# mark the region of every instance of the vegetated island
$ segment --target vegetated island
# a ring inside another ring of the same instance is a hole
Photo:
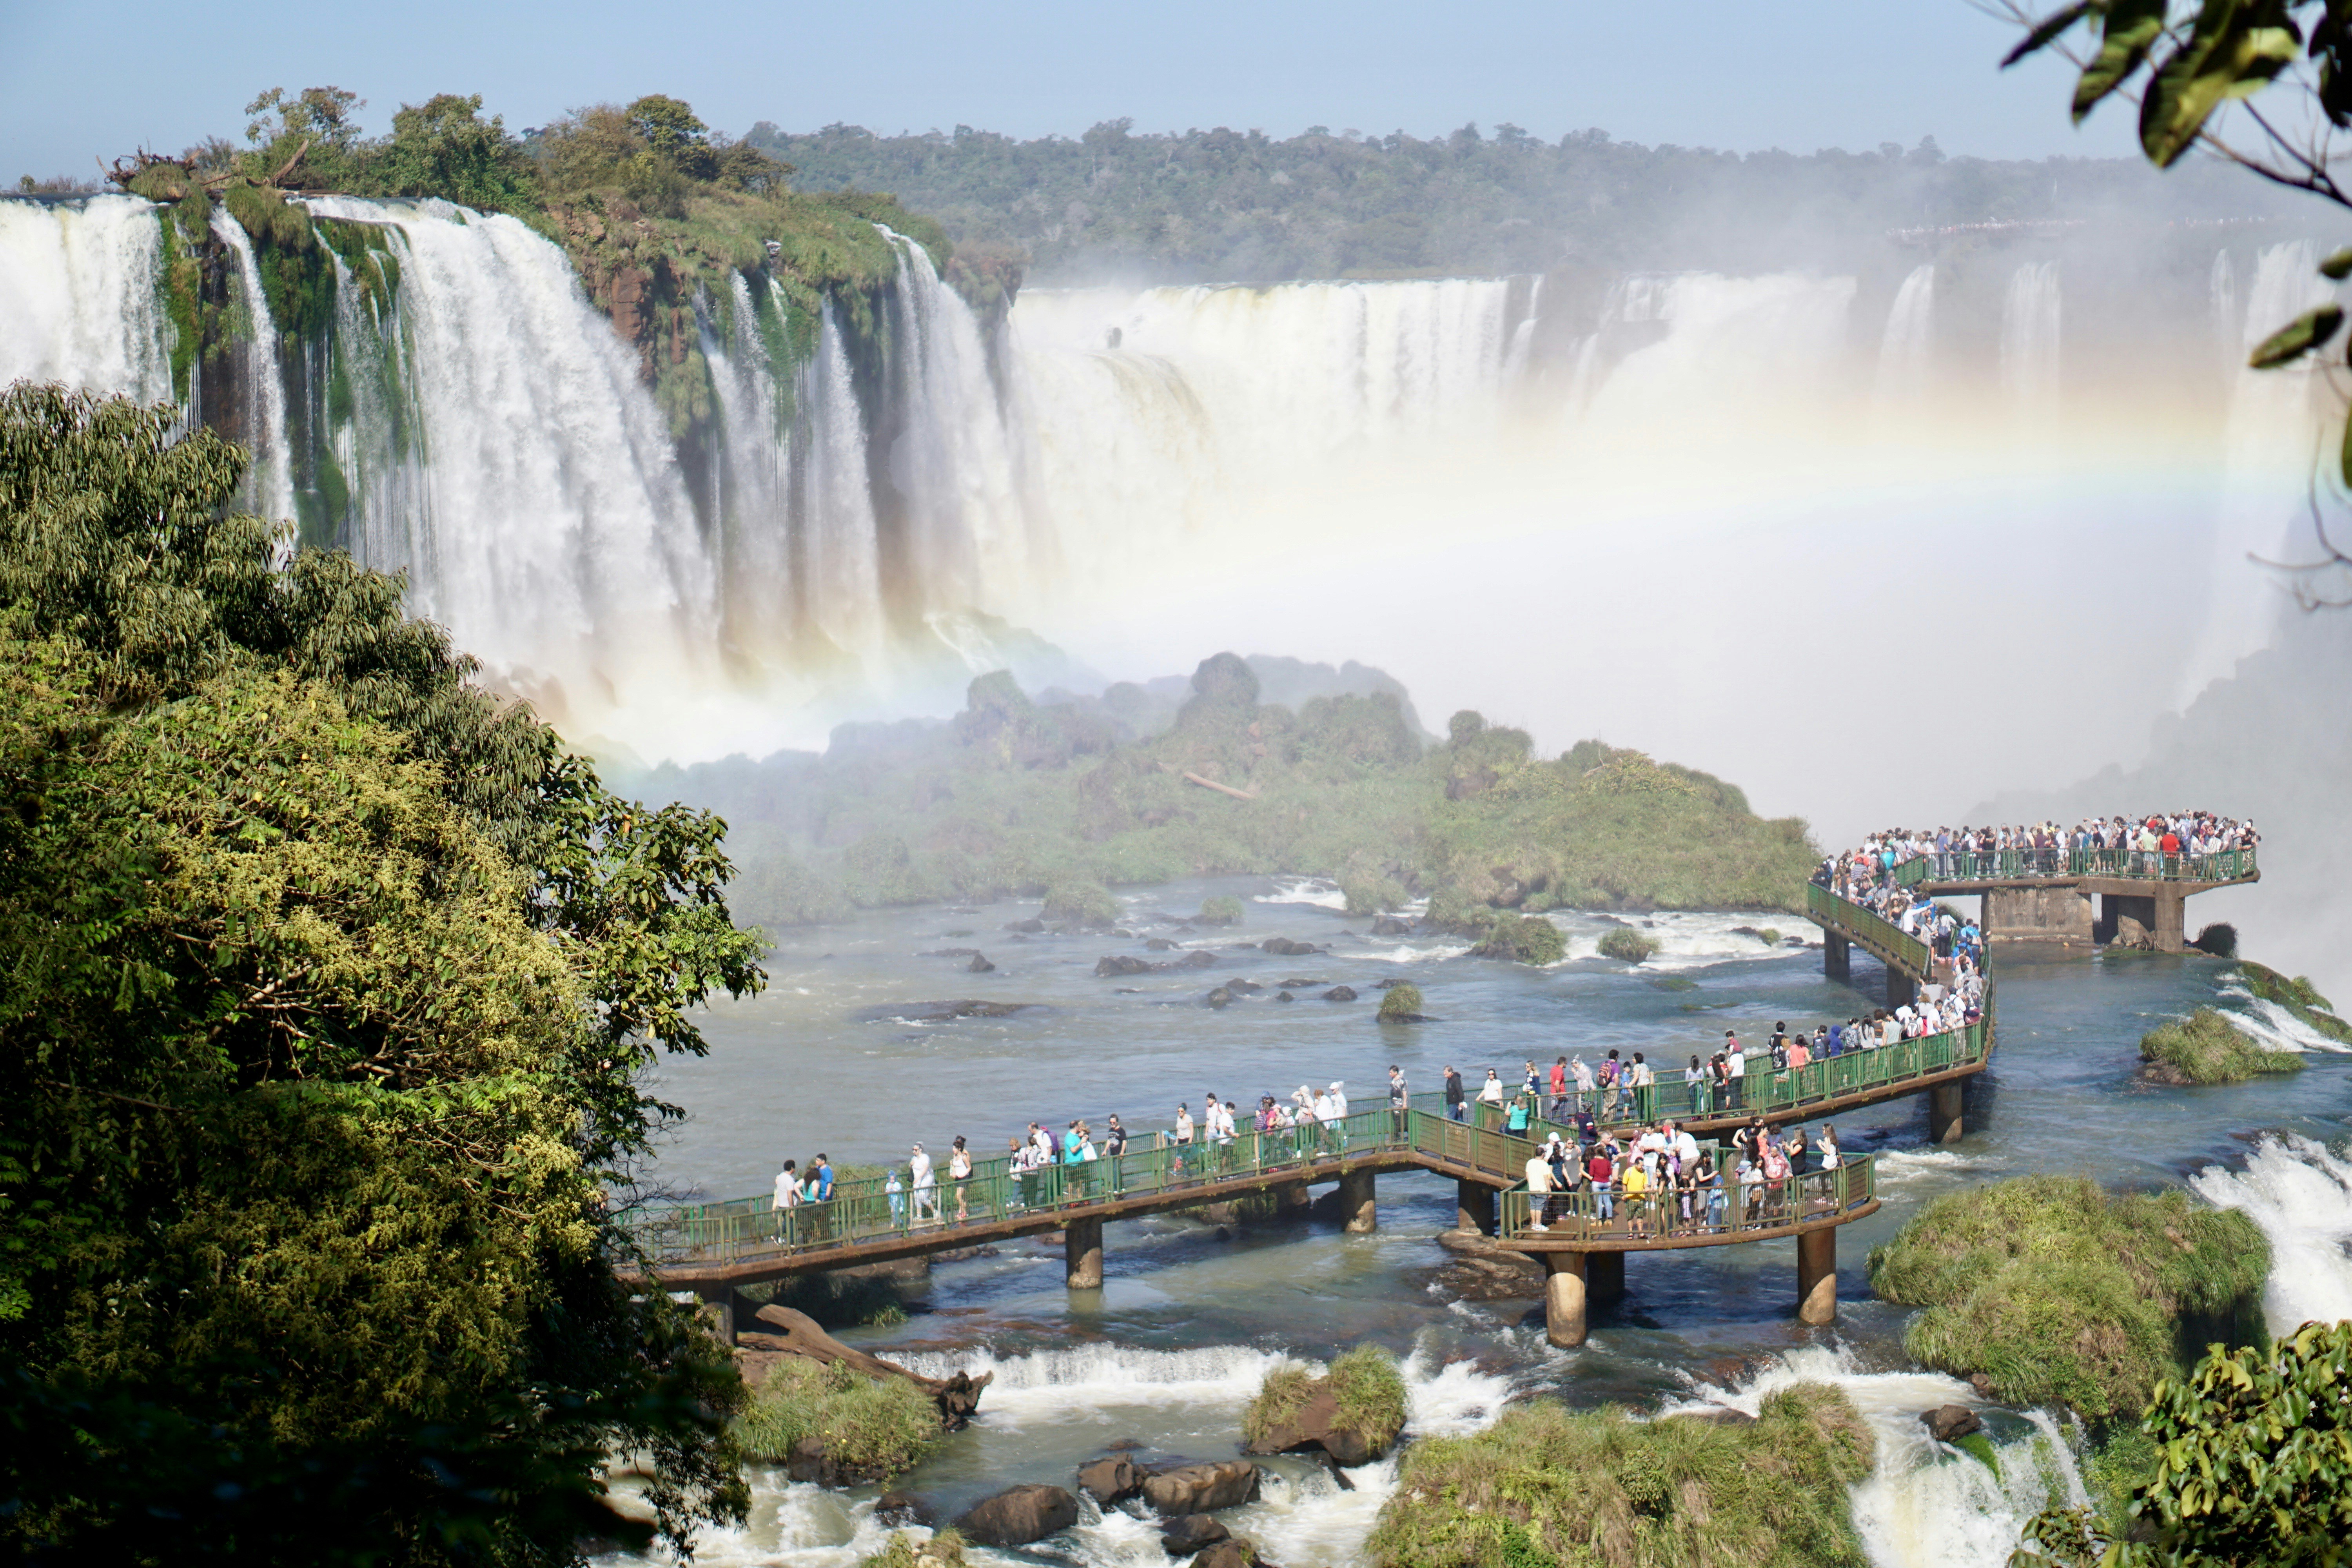
[[[2186,1017],[2168,1020],[2143,1037],[2141,1077],[2152,1082],[2179,1086],[2203,1086],[2242,1082],[2259,1075],[2299,1073],[2307,1065],[2300,1051],[2270,1046],[2247,1028],[2233,1010],[2201,1005]],[[2291,978],[2255,962],[2242,960],[2222,978],[2225,994],[2240,989],[2256,1005],[2269,1005],[2318,1037],[2342,1044],[2352,1044],[2352,1028],[2335,1011],[2331,1003],[2304,977]],[[2215,945],[2226,953],[2234,953],[2234,931]],[[2210,928],[2197,940],[2204,947],[2212,931],[2228,928]]]
[[[825,751],[654,770],[633,780],[638,789],[723,811],[738,866],[737,909],[771,928],[840,918],[859,908],[1048,895],[1072,909],[1091,905],[1087,888],[1229,874],[1309,874],[1337,880],[1351,914],[1368,917],[1426,897],[1428,925],[1478,939],[1490,955],[1550,963],[1561,955],[1558,931],[1536,916],[1549,909],[1791,909],[1817,855],[1802,820],[1756,816],[1739,788],[1706,773],[1588,739],[1550,760],[1536,755],[1529,735],[1464,710],[1432,745],[1393,679],[1350,665],[1349,672],[1224,652],[1203,660],[1191,678],[1113,685],[1097,697],[1049,690],[1034,700],[1003,670],[977,678],[953,721],[843,724]],[[1290,700],[1268,701],[1261,668]]]

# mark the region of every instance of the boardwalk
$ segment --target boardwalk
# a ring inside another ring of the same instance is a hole
[[[2261,880],[2257,851],[2252,847],[2194,855],[2121,849],[2028,849],[1989,852],[1959,851],[1919,857],[1894,868],[1894,880],[1923,896],[1981,896],[1983,931],[1991,942],[2040,942],[2087,945],[2113,942],[2136,925],[2139,941],[2159,952],[2185,952],[2185,900],[2200,892]]]
[[[885,1262],[1053,1232],[1065,1235],[1066,1282],[1078,1290],[1101,1285],[1103,1223],[1267,1194],[1281,1205],[1303,1205],[1311,1184],[1337,1183],[1346,1227],[1368,1232],[1376,1226],[1375,1176],[1423,1170],[1456,1179],[1460,1221],[1546,1264],[1549,1332],[1557,1344],[1582,1342],[1587,1291],[1602,1300],[1622,1285],[1623,1255],[1798,1237],[1800,1314],[1820,1323],[1834,1318],[1834,1229],[1877,1210],[1874,1161],[1853,1158],[1835,1170],[1743,1189],[1734,1183],[1700,1196],[1694,1209],[1607,1203],[1589,1188],[1531,1207],[1525,1173],[1551,1131],[1574,1132],[1537,1117],[1524,1137],[1504,1131],[1496,1109],[1472,1104],[1454,1121],[1439,1095],[1423,1094],[1400,1110],[1384,1102],[1326,1124],[1180,1145],[1166,1132],[1145,1135],[1117,1158],[1021,1170],[1003,1157],[975,1163],[970,1177],[916,1191],[876,1176],[836,1182],[829,1200],[779,1210],[770,1194],[668,1208],[638,1216],[633,1229],[664,1287],[692,1290],[715,1306],[730,1334],[734,1289],[798,1273]],[[1995,1040],[1989,986],[1983,1020],[1961,1030],[1844,1054],[1787,1071],[1756,1056],[1736,1105],[1718,1106],[1678,1084],[1588,1099],[1604,1130],[1629,1130],[1673,1119],[1699,1137],[1722,1137],[1753,1119],[1770,1124],[1822,1117],[1924,1091],[1937,1138],[1958,1136],[1961,1083],[1988,1068]],[[1934,966],[1926,948],[1867,910],[1811,887],[1808,910],[1827,932],[1875,953],[1903,987],[1927,982]]]

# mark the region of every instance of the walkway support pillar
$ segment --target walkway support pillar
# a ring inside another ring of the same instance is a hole
[[[1825,1226],[1800,1233],[1798,1266],[1799,1306],[1798,1314],[1803,1324],[1822,1327],[1835,1322],[1837,1310],[1835,1246],[1835,1226]]]
[[[1939,1144],[1956,1142],[1964,1135],[1964,1084],[1960,1079],[1933,1086],[1929,1092],[1929,1115],[1931,1142]]]
[[[1851,972],[1850,945],[1848,939],[1833,931],[1825,931],[1823,945],[1823,971],[1825,977],[1839,980],[1849,979]]]
[[[1066,1283],[1070,1289],[1097,1289],[1103,1284],[1103,1222],[1099,1217],[1074,1219],[1066,1227]]]
[[[1476,1231],[1490,1237],[1496,1232],[1495,1191],[1480,1183],[1465,1178],[1457,1178],[1457,1228]]]
[[[1374,1173],[1368,1170],[1344,1172],[1339,1184],[1339,1206],[1345,1232],[1349,1234],[1370,1234],[1378,1228]]]
[[[698,1312],[710,1326],[714,1334],[723,1344],[733,1346],[736,1342],[736,1293],[732,1283],[722,1282],[716,1285],[699,1288],[697,1291]]]
[[[1886,1006],[1891,1010],[1913,1004],[1916,998],[1916,984],[1908,973],[1890,966],[1885,971]]]
[[[1586,1274],[1589,1297],[1596,1304],[1612,1303],[1622,1300],[1624,1293],[1624,1268],[1625,1254],[1620,1251],[1595,1252],[1588,1256]]]
[[[1553,1347],[1575,1348],[1583,1344],[1587,1337],[1587,1253],[1573,1251],[1544,1253],[1547,1273],[1545,1292],[1547,1340]]]
[[[2179,953],[2187,951],[2184,927],[2186,893],[2179,886],[2158,883],[2154,889],[2154,912],[2156,917],[2151,934],[2158,952]]]

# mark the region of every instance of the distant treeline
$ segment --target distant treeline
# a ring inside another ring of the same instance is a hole
[[[1137,135],[1123,119],[1097,125],[1080,137],[1022,141],[970,128],[889,137],[842,123],[793,135],[761,121],[743,140],[793,165],[800,188],[881,190],[939,219],[960,244],[1025,252],[1036,281],[1080,281],[1101,276],[1157,282],[1530,272],[1568,265],[1609,269],[1800,266],[1831,261],[1893,229],[2090,216],[2116,206],[2182,216],[2252,213],[2270,198],[2207,170],[2184,168],[2163,179],[2135,160],[2009,162],[1946,157],[1929,137],[1913,148],[1740,154],[1669,145],[1643,147],[1591,129],[1546,142],[1506,123],[1486,135],[1472,124],[1441,138],[1368,137],[1316,127],[1287,140],[1223,129]]]

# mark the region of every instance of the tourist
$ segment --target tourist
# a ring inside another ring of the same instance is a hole
[[[923,1225],[927,1209],[932,1223],[940,1223],[942,1218],[939,1205],[933,1164],[920,1142],[911,1146],[908,1165],[912,1179],[912,1220],[916,1226]]]
[[[886,1172],[885,1189],[890,1218],[890,1228],[895,1231],[905,1230],[906,1210],[906,1198],[898,1167],[893,1165]]]
[[[1744,1108],[1745,1053],[1733,1032],[1727,1030],[1725,1050],[1728,1093],[1727,1109],[1735,1111]]]
[[[1636,1051],[1632,1065],[1633,1097],[1633,1115],[1637,1121],[1647,1122],[1655,1115],[1655,1080],[1654,1069],[1647,1064],[1644,1053]]]
[[[1524,1060],[1521,1085],[1522,1091],[1531,1095],[1539,1095],[1541,1091],[1542,1077],[1532,1059]]]
[[[1804,1128],[1801,1124],[1793,1131],[1789,1142],[1787,1152],[1793,1177],[1801,1177],[1809,1173],[1811,1153]]]
[[[1612,1222],[1615,1215],[1613,1183],[1615,1166],[1613,1159],[1602,1145],[1595,1144],[1587,1163],[1587,1173],[1594,1196],[1595,1219],[1601,1223]]]
[[[807,1178],[807,1195],[814,1206],[806,1216],[811,1240],[829,1240],[833,1234],[833,1216],[830,1209],[835,1176],[826,1155],[820,1151],[814,1157],[813,1165]]]
[[[1711,1233],[1719,1233],[1725,1228],[1726,1195],[1722,1173],[1712,1157],[1702,1157],[1699,1163],[1697,1183],[1705,1196],[1706,1209],[1705,1226]]]
[[[1194,1126],[1188,1103],[1180,1102],[1172,1140],[1175,1146],[1174,1173],[1181,1177],[1187,1171],[1187,1156],[1194,1138]]]
[[[1496,1069],[1489,1068],[1486,1071],[1486,1078],[1477,1096],[1480,1104],[1499,1110],[1504,1102],[1504,1087]]]
[[[1103,1153],[1108,1167],[1109,1190],[1115,1194],[1124,1192],[1123,1162],[1129,1140],[1128,1133],[1118,1113],[1110,1113],[1108,1118]]]
[[[1409,1125],[1410,1094],[1402,1068],[1393,1063],[1388,1070],[1388,1101],[1391,1117],[1392,1137],[1401,1140],[1407,1136]]]
[[[1549,1207],[1552,1186],[1552,1168],[1545,1151],[1538,1150],[1526,1161],[1524,1170],[1529,1211],[1528,1229],[1540,1232],[1549,1228],[1544,1217]],[[1525,1097],[1521,1096],[1516,1105],[1524,1105]]]
[[[1602,1117],[1612,1121],[1619,1119],[1623,1099],[1623,1069],[1618,1050],[1611,1049],[1601,1066],[1599,1079],[1602,1100]]]
[[[1506,1118],[1505,1131],[1514,1136],[1524,1137],[1528,1131],[1530,1117],[1530,1101],[1528,1093],[1524,1090],[1511,1098]]]
[[[777,1215],[777,1240],[790,1246],[796,1238],[793,1231],[793,1212],[803,1202],[803,1191],[795,1160],[786,1159],[775,1180],[772,1210]]]
[[[1576,1089],[1576,1106],[1580,1119],[1588,1122],[1595,1084],[1594,1073],[1580,1053],[1573,1060],[1571,1071]]]
[[[1549,1101],[1546,1118],[1556,1123],[1565,1123],[1569,1117],[1567,1092],[1569,1076],[1567,1057],[1563,1054],[1557,1058],[1549,1073]]]
[[[968,1184],[972,1174],[973,1163],[963,1136],[958,1135],[953,1138],[949,1163],[949,1175],[956,1192],[957,1225],[966,1223],[969,1217],[968,1202]]]
[[[1463,1121],[1465,1118],[1465,1108],[1463,1081],[1456,1068],[1449,1064],[1444,1070],[1444,1092],[1447,1116],[1453,1121]]]
[[[1685,1074],[1685,1086],[1689,1097],[1691,1115],[1701,1116],[1707,1114],[1710,1109],[1708,1088],[1708,1076],[1697,1055],[1691,1055]]]
[[[1630,1232],[1637,1237],[1648,1235],[1649,1202],[1649,1176],[1640,1161],[1630,1159],[1624,1162],[1619,1178],[1621,1190],[1623,1194]]]

